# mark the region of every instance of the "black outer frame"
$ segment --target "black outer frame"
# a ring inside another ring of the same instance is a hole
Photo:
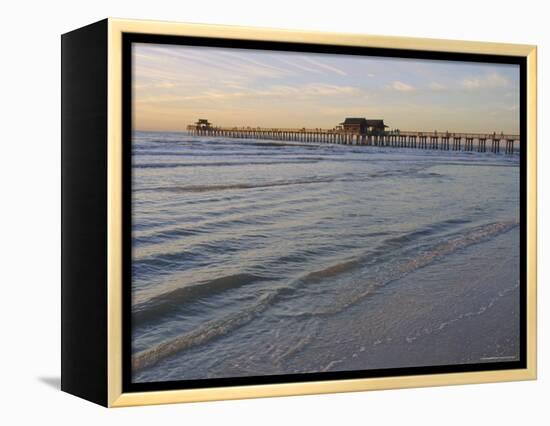
[[[122,43],[122,130],[123,158],[122,177],[123,207],[122,230],[123,234],[122,331],[123,338],[122,347],[122,389],[124,393],[183,389],[284,383],[417,375],[517,369],[527,369],[527,59],[522,57],[495,55],[440,52],[317,44],[177,36],[124,33]],[[132,134],[132,43],[146,43],[269,50],[372,56],[475,62],[519,65],[520,69],[520,311],[520,361],[384,369],[258,376],[209,379],[133,383],[131,379],[131,280],[132,276],[131,241],[132,216],[131,211],[132,189],[131,148]]]
[[[108,19],[97,22],[61,36],[61,231],[61,390],[105,406],[108,404],[107,331],[107,164],[108,28]]]

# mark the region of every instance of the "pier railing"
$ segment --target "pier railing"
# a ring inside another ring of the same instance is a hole
[[[427,132],[394,130],[377,133],[373,132],[364,134],[348,132],[341,129],[281,128],[237,127],[203,127],[190,125],[186,129],[192,135],[249,139],[261,139],[309,143],[353,145],[426,149],[481,152],[503,152],[509,154],[519,153],[520,136],[500,133],[467,133],[431,131]]]

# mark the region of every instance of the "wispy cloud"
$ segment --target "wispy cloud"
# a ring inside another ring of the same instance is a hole
[[[176,61],[171,68],[178,68],[178,64],[189,67],[206,69],[210,72],[216,70],[230,73],[234,75],[238,75],[242,80],[243,77],[254,78],[281,78],[289,74],[288,70],[268,64],[260,60],[248,57],[244,54],[229,52],[218,49],[214,55],[208,50],[202,51],[195,48],[181,47],[149,46],[145,52],[144,60],[148,57],[156,56],[157,62],[159,58],[164,58],[167,66]]]
[[[285,91],[288,91],[296,95],[315,96],[326,96],[360,94],[361,90],[355,87],[350,86],[321,83],[312,83],[299,86],[273,86],[277,88],[284,88]],[[279,94],[275,91],[273,93]]]
[[[301,85],[273,85],[269,86],[264,89],[257,89],[238,87],[239,90],[210,89],[193,95],[161,94],[153,96],[145,96],[138,99],[138,103],[154,104],[204,100],[211,101],[225,100],[239,98],[247,98],[258,99],[258,97],[276,97],[296,99],[302,99],[321,98],[325,100],[329,97],[336,97],[344,95],[349,95],[361,93],[362,91],[356,87],[336,85],[320,83],[313,83]]]
[[[303,60],[315,66],[316,67],[335,73],[341,76],[346,76],[347,74],[346,72],[334,66],[329,65],[321,61],[315,59],[304,57]]]
[[[302,71],[308,73],[318,74],[322,74],[321,70],[317,68],[308,66],[299,61],[294,58],[291,59],[289,58],[280,57],[276,59],[282,63],[286,65],[290,69]]]
[[[463,88],[468,89],[493,88],[500,88],[507,87],[509,82],[507,78],[498,73],[497,72],[478,77],[469,77],[462,80],[461,84]]]
[[[271,71],[276,73],[280,75],[284,75],[288,73],[286,69],[269,64],[264,61],[252,58],[244,54],[235,53],[227,51],[219,51],[220,56],[232,59],[231,65],[233,66],[245,63],[246,64],[252,64]]]
[[[170,81],[164,80],[158,80],[156,81],[152,80],[154,81],[143,82],[139,83],[139,82],[134,84],[134,89],[140,90],[143,89],[173,89],[179,86],[175,83]]]
[[[412,92],[416,90],[415,87],[409,84],[399,81],[394,81],[391,85],[390,87],[394,90],[400,92]]]
[[[436,82],[432,82],[429,84],[429,88],[432,90],[437,91],[445,90],[446,88],[446,86],[440,83]]]

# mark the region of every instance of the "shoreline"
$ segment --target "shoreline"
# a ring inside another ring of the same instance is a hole
[[[464,168],[462,162],[449,161],[450,153],[417,151],[395,156],[380,151],[363,163],[364,155],[351,147],[340,147],[349,153],[343,163],[339,153],[327,152],[323,159],[298,166],[288,161],[288,155],[304,156],[311,147],[268,148],[248,147],[246,143],[211,144],[205,141],[186,141],[166,147],[177,138],[168,136],[158,144],[154,140],[142,139],[137,154],[142,163],[159,166],[138,170],[149,191],[138,191],[137,216],[144,226],[138,229],[141,257],[134,257],[134,277],[146,293],[167,296],[139,307],[150,316],[134,329],[133,351],[150,366],[134,371],[137,382],[252,376],[486,362],[502,356],[516,356],[518,336],[514,310],[519,300],[514,288],[519,277],[517,210],[517,167],[487,168],[487,164],[508,166],[510,159],[462,161],[474,168]],[[216,163],[225,156],[273,154],[274,168],[246,163],[246,169],[217,165],[214,174],[189,167],[165,168],[166,157],[187,152],[193,161]],[[211,283],[198,297],[173,299],[168,291]],[[327,276],[333,266],[356,257],[358,266],[344,269],[336,276]],[[221,278],[239,273],[254,277],[245,285]],[[313,177],[323,184],[304,186]],[[202,189],[216,189],[205,196]],[[516,231],[504,232],[511,225]]]
[[[394,282],[386,289],[379,290],[379,298],[365,301],[337,316],[326,324],[325,333],[337,336],[347,322],[348,332],[335,339],[335,344],[321,356],[315,344],[303,348],[288,364],[294,364],[294,370],[300,363],[300,357],[317,357],[320,371],[347,371],[354,370],[465,364],[519,360],[519,282],[506,281],[506,277],[519,275],[513,253],[509,254],[502,253],[497,261],[487,269],[485,276],[477,276],[477,266],[486,262],[478,256],[489,246],[505,248],[511,241],[519,241],[519,227],[492,239],[467,248],[442,259],[436,264],[426,266]],[[465,271],[460,278],[449,276],[449,280],[443,283],[437,279],[441,269],[452,268],[453,265],[476,262],[469,271]]]
[[[241,353],[236,357],[223,357],[215,363],[217,369],[209,371],[205,378],[238,377],[325,372],[472,364],[519,360],[519,283],[508,280],[516,271],[515,254],[506,249],[519,238],[519,226],[514,228],[491,239],[460,250],[432,264],[423,267],[377,290],[375,296],[364,300],[339,313],[326,317],[314,334],[305,336],[293,346],[279,347],[277,361],[265,359],[262,354]],[[181,362],[191,354],[184,351],[160,364],[152,370]],[[491,266],[486,268],[485,257],[479,255],[488,251],[501,251]],[[473,266],[459,277],[448,274],[454,266],[468,264]],[[240,334],[251,335],[255,325],[250,323],[235,331]],[[180,379],[200,379],[184,374],[178,367]],[[480,277],[476,268],[480,265],[485,268],[486,274]],[[441,280],[441,271],[447,274],[447,280]],[[217,346],[218,341],[212,341],[211,351]],[[201,351],[197,346],[191,352]],[[228,337],[220,337],[221,341]]]

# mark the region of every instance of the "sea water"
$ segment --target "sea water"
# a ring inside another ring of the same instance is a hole
[[[351,146],[193,136],[180,133],[135,133],[132,142],[132,363],[133,381],[144,382],[414,366],[518,359],[519,250],[519,155],[380,147]]]

